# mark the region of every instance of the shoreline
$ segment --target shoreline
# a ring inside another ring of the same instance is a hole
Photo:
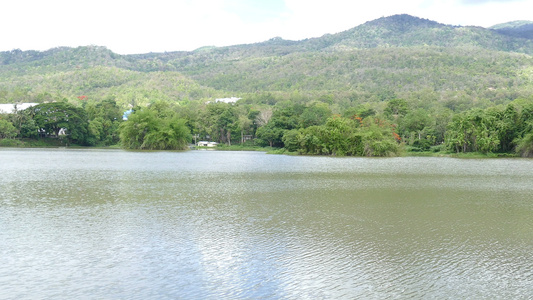
[[[513,153],[481,153],[477,152],[461,153],[435,152],[402,152],[401,154],[394,157],[442,157],[468,159],[497,158],[526,158]],[[17,141],[4,146],[5,143],[0,143],[0,148],[39,149],[37,148],[48,149],[96,149],[125,150],[118,145],[100,146],[61,145],[57,143],[48,143],[40,141],[29,144],[19,140],[12,140],[10,141]],[[275,154],[297,156],[302,155],[296,152],[290,152],[282,148],[251,146],[232,145],[233,146],[204,147],[190,146],[188,150],[209,151],[255,151],[264,152],[268,154]],[[366,157],[364,156],[341,156],[329,155],[329,157]],[[303,155],[306,156],[315,156],[319,157],[325,155]],[[163,152],[167,150],[159,150]]]

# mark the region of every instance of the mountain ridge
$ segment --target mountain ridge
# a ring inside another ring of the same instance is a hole
[[[533,39],[533,21],[520,20],[518,21],[513,21],[505,23],[499,24],[490,27],[488,28],[502,34],[520,38]]]
[[[186,54],[204,52],[220,49],[249,46],[278,46],[289,47],[300,44],[327,44],[336,41],[354,38],[354,35],[361,35],[360,31],[368,33],[373,29],[377,28],[381,28],[381,32],[374,32],[372,38],[381,35],[386,37],[395,33],[407,33],[427,29],[431,30],[438,29],[473,29],[482,31],[488,34],[492,32],[500,33],[502,35],[510,35],[513,37],[522,37],[515,34],[518,31],[530,30],[533,25],[533,21],[512,21],[488,27],[448,25],[427,19],[405,14],[390,15],[392,16],[383,17],[369,21],[349,29],[336,33],[328,33],[318,37],[308,38],[300,40],[286,40],[280,37],[274,37],[265,41],[247,44],[242,44],[219,47],[213,46],[204,46],[191,51],[171,51],[121,55],[108,50],[115,56],[136,57],[159,56],[171,53],[179,53]],[[0,53],[7,53],[11,52],[24,53],[30,53],[36,55],[56,52],[69,49],[89,48],[106,48],[105,46],[87,45],[89,46],[69,47],[65,47],[61,46],[42,51],[32,50],[22,51],[19,49],[14,49],[10,51],[1,51]],[[316,47],[315,50],[328,47]],[[398,46],[405,46],[409,44],[405,43]],[[369,45],[369,47],[375,47],[375,45]],[[388,46],[394,45],[389,43]],[[431,37],[435,37],[434,33]]]
[[[16,50],[0,52],[0,102],[40,100],[45,93],[45,99],[72,99],[84,93],[94,99],[101,99],[114,94],[121,104],[150,102],[151,96],[177,102],[217,97],[255,95],[259,93],[271,93],[277,97],[289,99],[296,93],[305,99],[334,98],[348,105],[354,101],[384,101],[393,97],[416,97],[423,89],[434,98],[444,101],[470,97],[476,101],[504,102],[531,93],[533,82],[533,40],[492,29],[468,26],[454,26],[404,14],[385,17],[370,21],[342,32],[296,41],[285,40],[277,37],[258,43],[218,47],[209,46],[190,51],[120,55],[102,46],[60,47],[41,52]],[[74,79],[61,84],[58,73]],[[171,92],[173,81],[180,88],[179,93]],[[91,80],[83,73],[91,74],[99,80]]]

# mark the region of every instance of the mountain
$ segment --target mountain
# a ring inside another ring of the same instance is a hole
[[[533,21],[514,21],[512,22],[504,23],[492,26],[488,28],[499,33],[510,36],[515,37],[519,37],[529,39],[533,39]]]
[[[521,52],[531,54],[533,54],[533,41],[518,40],[512,37],[479,27],[467,26],[466,27],[446,25],[432,21],[407,15],[394,15],[396,16],[386,17],[371,21],[349,30],[333,36],[339,40],[332,47],[339,49],[343,49],[385,47],[402,47],[425,46],[450,47],[478,47],[489,50]]]
[[[491,28],[453,26],[407,15],[395,15],[370,21],[346,31],[298,41],[291,41],[275,38],[260,43],[222,47],[205,47],[189,52],[150,53],[135,55],[118,55],[104,47],[92,46],[73,48],[57,48],[42,52],[13,50],[0,53],[0,103],[44,101],[67,99],[75,101],[78,96],[85,95],[95,101],[113,96],[120,105],[147,103],[154,100],[162,100],[186,103],[193,101],[204,102],[215,97],[238,96],[246,101],[272,103],[271,98],[278,100],[307,101],[320,100],[343,109],[364,103],[378,103],[397,97],[420,102],[439,102],[450,107],[487,106],[510,101],[518,97],[527,97],[533,94],[533,40],[526,37],[530,23],[519,23]]]

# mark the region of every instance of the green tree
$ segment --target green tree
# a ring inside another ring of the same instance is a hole
[[[273,122],[270,122],[266,125],[258,128],[256,132],[256,135],[258,139],[258,143],[260,144],[264,144],[269,143],[267,144],[271,147],[277,145],[281,146],[282,141],[281,140],[283,133],[284,130],[275,126]]]
[[[325,124],[326,120],[330,117],[332,113],[327,104],[318,102],[320,103],[314,103],[310,106],[304,108],[303,112],[300,116],[300,127],[304,127],[303,128],[315,125],[321,125]]]
[[[418,147],[422,150],[428,150],[435,143],[434,128],[435,121],[425,109],[418,109],[408,112],[399,122],[399,134],[405,138],[408,138],[409,144],[415,147]]]
[[[395,98],[397,99],[392,99],[386,103],[388,104],[384,110],[384,114],[388,117],[391,118],[396,119],[399,117],[404,116],[408,111],[408,106],[407,102],[403,99],[399,99]]]
[[[55,102],[51,103],[43,103],[27,109],[29,114],[32,116],[36,126],[42,130],[48,135],[58,137],[61,129],[66,129],[66,138],[69,142],[83,145],[87,145],[88,133],[88,120],[85,111],[81,108],[76,107],[66,102]]]
[[[157,108],[152,109],[148,108],[137,108],[129,117],[127,121],[123,122],[120,126],[120,141],[123,148],[130,149],[163,150],[185,150],[191,139],[190,128],[186,125],[186,121],[170,114],[163,116],[159,116]]]
[[[159,121],[154,110],[146,109],[137,107],[132,114],[129,115],[128,120],[122,123],[119,128],[120,142],[123,148],[130,149],[143,149],[143,146],[146,135],[150,132],[157,130]]]
[[[492,115],[488,114],[482,110],[478,109],[459,114],[454,116],[451,123],[449,125],[446,134],[445,143],[448,149],[458,152],[483,152],[481,153],[495,152],[498,148],[500,142],[498,138],[497,123],[497,119]]]
[[[363,151],[362,155],[367,156],[394,156],[400,154],[400,148],[398,143],[395,139],[394,133],[392,125],[384,120],[369,117],[363,120],[363,124],[360,131],[362,137],[361,141],[363,145]]]
[[[90,144],[99,144],[110,145],[115,144],[119,141],[118,130],[119,125],[122,121],[122,115],[121,111],[113,97],[109,97],[98,103],[88,103],[85,107],[89,120],[89,127],[90,139],[94,139]]]
[[[292,129],[287,131],[283,134],[282,141],[284,145],[284,148],[288,150],[289,151],[294,152],[298,151],[301,147],[301,141],[302,139],[301,130],[296,129]]]
[[[516,153],[523,157],[533,157],[533,132],[527,134],[522,138],[516,140],[517,145],[516,149]]]
[[[232,132],[239,129],[236,123],[238,119],[238,115],[236,107],[232,104],[219,102],[217,103],[211,103],[207,104],[203,113],[200,119],[201,129],[205,134],[210,136],[216,142],[231,144],[231,136]]]
[[[250,129],[251,131],[253,127],[253,122],[245,115],[239,115],[237,122],[237,128],[240,129],[241,137],[241,143],[244,143],[244,135],[250,133]]]
[[[273,122],[275,127],[285,130],[295,129],[299,128],[299,119],[305,108],[303,105],[293,103],[289,101],[284,102],[278,102],[274,110],[273,111],[272,116],[269,122]]]
[[[367,105],[359,105],[359,106],[347,108],[344,112],[342,117],[351,118],[359,117],[363,119],[369,116],[373,116],[377,114],[376,110],[373,108]]]
[[[175,117],[176,118],[169,118],[161,119],[158,125],[158,128],[147,133],[141,146],[141,149],[158,150],[183,150],[187,148],[188,143],[191,139],[190,130],[186,125],[186,121]]]
[[[2,119],[0,119],[0,139],[7,138],[11,139],[12,138],[16,137],[17,133],[17,130],[10,121]]]
[[[329,118],[325,125],[319,126],[311,126],[304,129],[300,129],[299,136],[292,132],[286,139],[284,135],[285,141],[298,141],[300,146],[298,151],[305,154],[321,155],[352,156],[391,156],[398,155],[400,151],[399,145],[394,136],[391,124],[387,123],[386,121],[369,117],[363,120],[337,117],[333,118]]]

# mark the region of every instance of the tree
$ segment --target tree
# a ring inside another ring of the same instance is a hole
[[[516,141],[517,145],[516,149],[516,153],[523,157],[533,157],[533,132],[526,134],[523,138],[519,139]]]
[[[390,156],[397,155],[400,150],[399,146],[394,137],[392,127],[390,124],[382,120],[369,117],[363,120],[355,120],[347,118],[337,117],[327,119],[326,125],[316,126],[311,126],[301,130],[297,133],[293,131],[288,132],[284,136],[284,141],[294,148],[297,142],[300,147],[298,151],[305,154],[319,155],[354,156]]]
[[[252,128],[253,122],[245,115],[239,115],[237,122],[238,128],[240,129],[241,133],[241,144],[244,143],[244,136],[245,132],[247,132]]]
[[[408,111],[408,106],[407,102],[403,99],[393,99],[388,102],[386,107],[384,111],[384,114],[388,117],[392,117],[396,119],[401,116],[404,116]]]
[[[262,109],[264,110],[260,110],[255,119],[256,124],[260,127],[265,125],[269,122],[271,118],[273,113],[271,109]]]
[[[158,120],[156,116],[156,112],[152,110],[137,107],[132,114],[129,115],[128,120],[122,123],[119,128],[120,142],[123,148],[130,149],[143,149],[145,137],[149,132],[157,130],[158,126]]]
[[[89,120],[89,127],[90,139],[94,140],[90,144],[99,144],[110,145],[115,144],[119,141],[118,132],[118,127],[121,121],[122,123],[121,115],[121,111],[113,97],[109,97],[98,103],[90,103],[85,106]]]
[[[299,128],[298,121],[305,107],[302,105],[293,103],[289,101],[284,102],[278,102],[273,113],[269,123],[273,122],[275,126],[281,129],[288,130]]]
[[[519,114],[517,109],[513,104],[509,104],[504,108],[500,106],[492,108],[486,110],[489,115],[494,118],[494,126],[498,136],[498,140],[500,141],[499,146],[497,150],[500,152],[509,152],[513,150],[516,146],[514,142],[520,133],[519,126]]]
[[[0,139],[6,138],[10,138],[8,139],[14,138],[17,134],[17,130],[10,121],[2,119],[0,119]]]
[[[281,142],[281,138],[283,134],[283,129],[276,127],[273,122],[271,122],[266,125],[258,128],[256,132],[256,135],[259,140],[258,142],[261,143],[268,143],[269,146],[272,147],[276,144],[280,144]]]
[[[498,134],[496,124],[497,119],[494,116],[487,114],[482,110],[478,109],[459,114],[454,116],[451,122],[448,126],[445,139],[445,143],[448,149],[464,153],[474,151],[485,153],[496,151],[500,142],[498,138]]]
[[[435,138],[433,130],[433,126],[435,122],[425,109],[418,109],[417,110],[409,112],[399,121],[399,132],[404,138],[407,137],[409,138],[409,144],[413,146],[417,147],[423,150],[428,150],[435,142]]]
[[[362,138],[363,150],[362,156],[396,156],[400,151],[399,145],[395,138],[392,125],[384,120],[369,117],[363,120],[363,125],[360,130]]]
[[[180,118],[171,114],[164,116],[159,116],[157,108],[152,109],[148,108],[136,108],[127,121],[122,123],[119,128],[120,134],[120,141],[123,148],[130,149],[163,150],[185,150],[191,139],[190,129],[186,124],[186,120]]]
[[[315,125],[323,125],[326,121],[332,114],[327,104],[323,103],[315,103],[310,106],[305,108],[300,116],[300,126],[304,128]]]
[[[142,144],[140,149],[159,150],[183,150],[187,148],[187,145],[191,138],[190,132],[183,119],[175,118],[166,118],[161,120],[158,128],[147,133]]]
[[[301,131],[296,129],[292,129],[292,130],[285,131],[282,138],[282,142],[284,143],[284,148],[288,150],[289,151],[294,152],[298,151],[301,147],[301,142],[302,138]]]
[[[211,137],[212,139],[221,143],[226,143],[231,144],[231,135],[232,131],[238,129],[235,123],[238,119],[238,115],[235,106],[232,104],[220,102],[216,103],[211,103],[207,104],[201,118],[201,123],[203,127],[202,131]]]
[[[343,117],[350,118],[359,117],[363,119],[369,116],[373,116],[377,113],[375,109],[371,107],[367,106],[360,105],[356,107],[351,107],[345,110],[343,114]]]
[[[85,111],[81,108],[76,107],[66,102],[54,102],[52,103],[46,103],[37,105],[27,109],[29,114],[31,115],[37,127],[45,132],[49,136],[59,137],[59,133],[61,129],[66,129],[66,139],[70,142],[85,145],[87,144],[88,134],[88,120]]]
[[[227,104],[222,113],[218,116],[216,124],[220,132],[220,141],[231,145],[231,134],[234,129],[238,118],[235,108],[232,104]]]

